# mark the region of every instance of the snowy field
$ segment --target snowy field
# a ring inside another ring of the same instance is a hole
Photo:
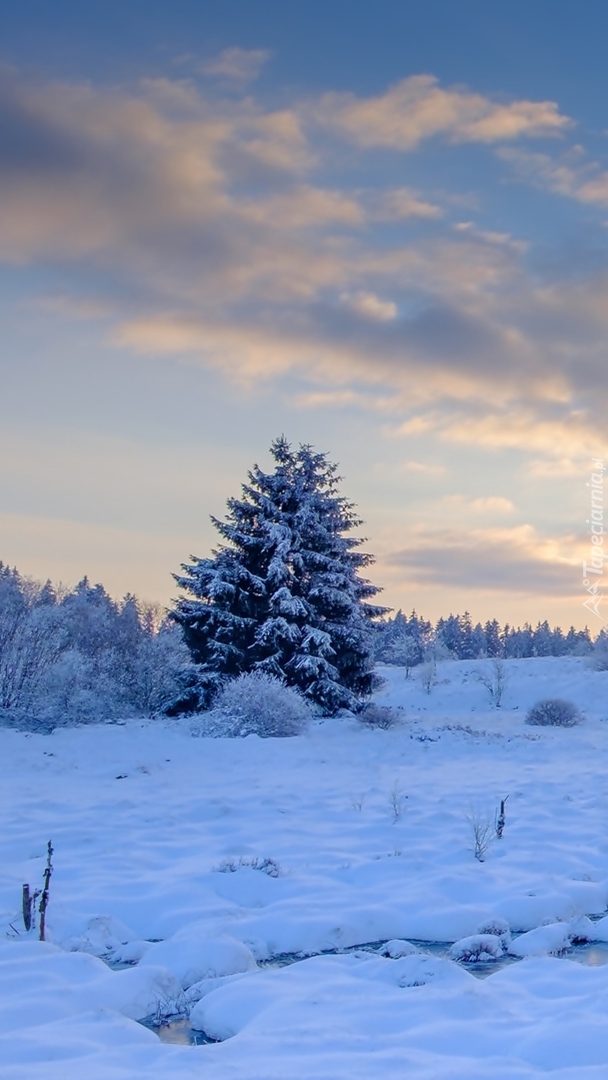
[[[525,1080],[549,1075],[556,1080],[589,1080],[608,1076],[608,953],[608,930],[608,672],[597,673],[581,658],[508,661],[509,681],[501,710],[493,710],[474,672],[489,666],[479,661],[440,664],[431,694],[397,668],[381,669],[387,681],[377,701],[403,708],[402,721],[390,730],[370,730],[351,719],[318,722],[300,738],[227,740],[192,737],[190,721],[68,728],[43,736],[0,729],[2,771],[0,921],[0,1077],[21,1080],[134,1080],[140,1078],[227,1080],[393,1080]],[[20,913],[22,883],[41,884],[48,838],[55,849],[48,915],[49,943],[25,934]],[[579,728],[529,728],[524,722],[527,707],[548,695],[573,699],[585,715]],[[202,1045],[170,1044],[141,1022],[188,1015],[191,1027],[214,1041]],[[481,862],[473,854],[473,826],[492,828],[500,800],[508,795],[504,836],[491,842]],[[495,965],[462,964],[472,949]],[[449,947],[474,934],[474,943]]]

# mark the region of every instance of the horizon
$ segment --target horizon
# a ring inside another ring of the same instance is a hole
[[[407,609],[390,607],[374,620],[374,627],[391,621],[400,614],[409,619],[415,616],[421,623],[428,623],[435,634],[438,622],[452,618],[463,619],[468,616],[473,630],[479,626],[483,628],[490,622],[497,621],[501,632],[506,629],[518,631],[527,629],[534,630],[547,625],[552,632],[560,629],[565,632],[571,629],[589,631],[591,640],[595,641],[602,631],[603,627],[595,628],[587,623],[581,627],[551,623],[547,618],[538,618],[534,622],[526,621],[516,625],[508,620],[502,621],[491,616],[486,619],[477,618],[467,609],[460,611],[445,611],[433,618],[427,618],[426,613],[414,608]],[[122,595],[110,593],[102,581],[97,581],[85,573],[79,581],[71,582],[53,580],[47,576],[36,577],[29,574],[23,574],[18,566],[5,564],[0,559],[0,570],[4,568],[17,573],[22,579],[38,586],[50,585],[57,595],[67,591],[73,593],[85,581],[92,589],[101,587],[112,602],[119,607],[127,600],[132,598],[143,608],[160,608],[167,616],[176,598],[172,598],[167,605],[155,600],[139,596],[128,590]]]

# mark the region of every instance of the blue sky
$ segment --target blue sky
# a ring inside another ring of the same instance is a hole
[[[219,515],[255,460],[263,465],[275,434],[313,443],[340,463],[345,493],[358,503],[387,603],[435,616],[468,607],[474,617],[584,624],[581,562],[588,549],[586,490],[593,456],[605,455],[608,264],[608,82],[604,75],[608,11],[603,3],[306,2],[24,3],[0,14],[0,381],[0,558],[31,574],[73,582],[86,572],[118,595],[129,590],[166,603],[174,591],[170,575],[189,554],[205,555],[215,540],[207,515]]]

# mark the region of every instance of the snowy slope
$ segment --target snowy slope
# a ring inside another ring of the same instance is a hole
[[[509,684],[500,710],[489,709],[487,692],[474,676],[482,662],[441,663],[429,695],[416,674],[406,681],[402,670],[386,668],[378,701],[403,709],[397,728],[371,731],[352,719],[319,722],[303,737],[281,740],[192,738],[188,722],[63,729],[45,737],[0,730],[2,769],[0,919],[0,1078],[60,1080],[130,1080],[141,1076],[251,1079],[309,1077],[516,1078],[540,1077],[548,1068],[557,1079],[604,1077],[608,1066],[608,967],[588,967],[550,954],[569,944],[581,915],[605,916],[608,906],[608,776],[608,673],[593,672],[582,658],[508,661]],[[506,921],[512,933],[535,931],[513,951],[526,957],[482,980],[451,959],[394,945],[388,956],[361,951],[319,956],[313,954],[387,940],[454,942]],[[55,848],[47,944],[26,937],[19,913],[22,882],[40,883],[48,838]],[[178,1010],[191,1012],[193,1024],[221,1042],[202,1046],[168,1046],[136,1020]],[[531,728],[524,724],[526,708],[545,695],[573,699],[585,715],[579,728]],[[491,844],[482,863],[473,856],[473,824],[493,821],[500,799],[509,795],[504,838]],[[284,953],[309,955],[289,967],[267,967],[267,960]],[[133,965],[111,971],[101,955]],[[608,930],[596,924],[595,937],[606,941]]]

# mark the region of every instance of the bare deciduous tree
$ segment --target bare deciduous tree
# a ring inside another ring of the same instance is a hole
[[[493,660],[489,669],[483,670],[478,670],[475,674],[476,679],[484,686],[488,693],[491,705],[497,709],[501,707],[502,701],[508,681],[508,674],[504,662],[500,659]]]

